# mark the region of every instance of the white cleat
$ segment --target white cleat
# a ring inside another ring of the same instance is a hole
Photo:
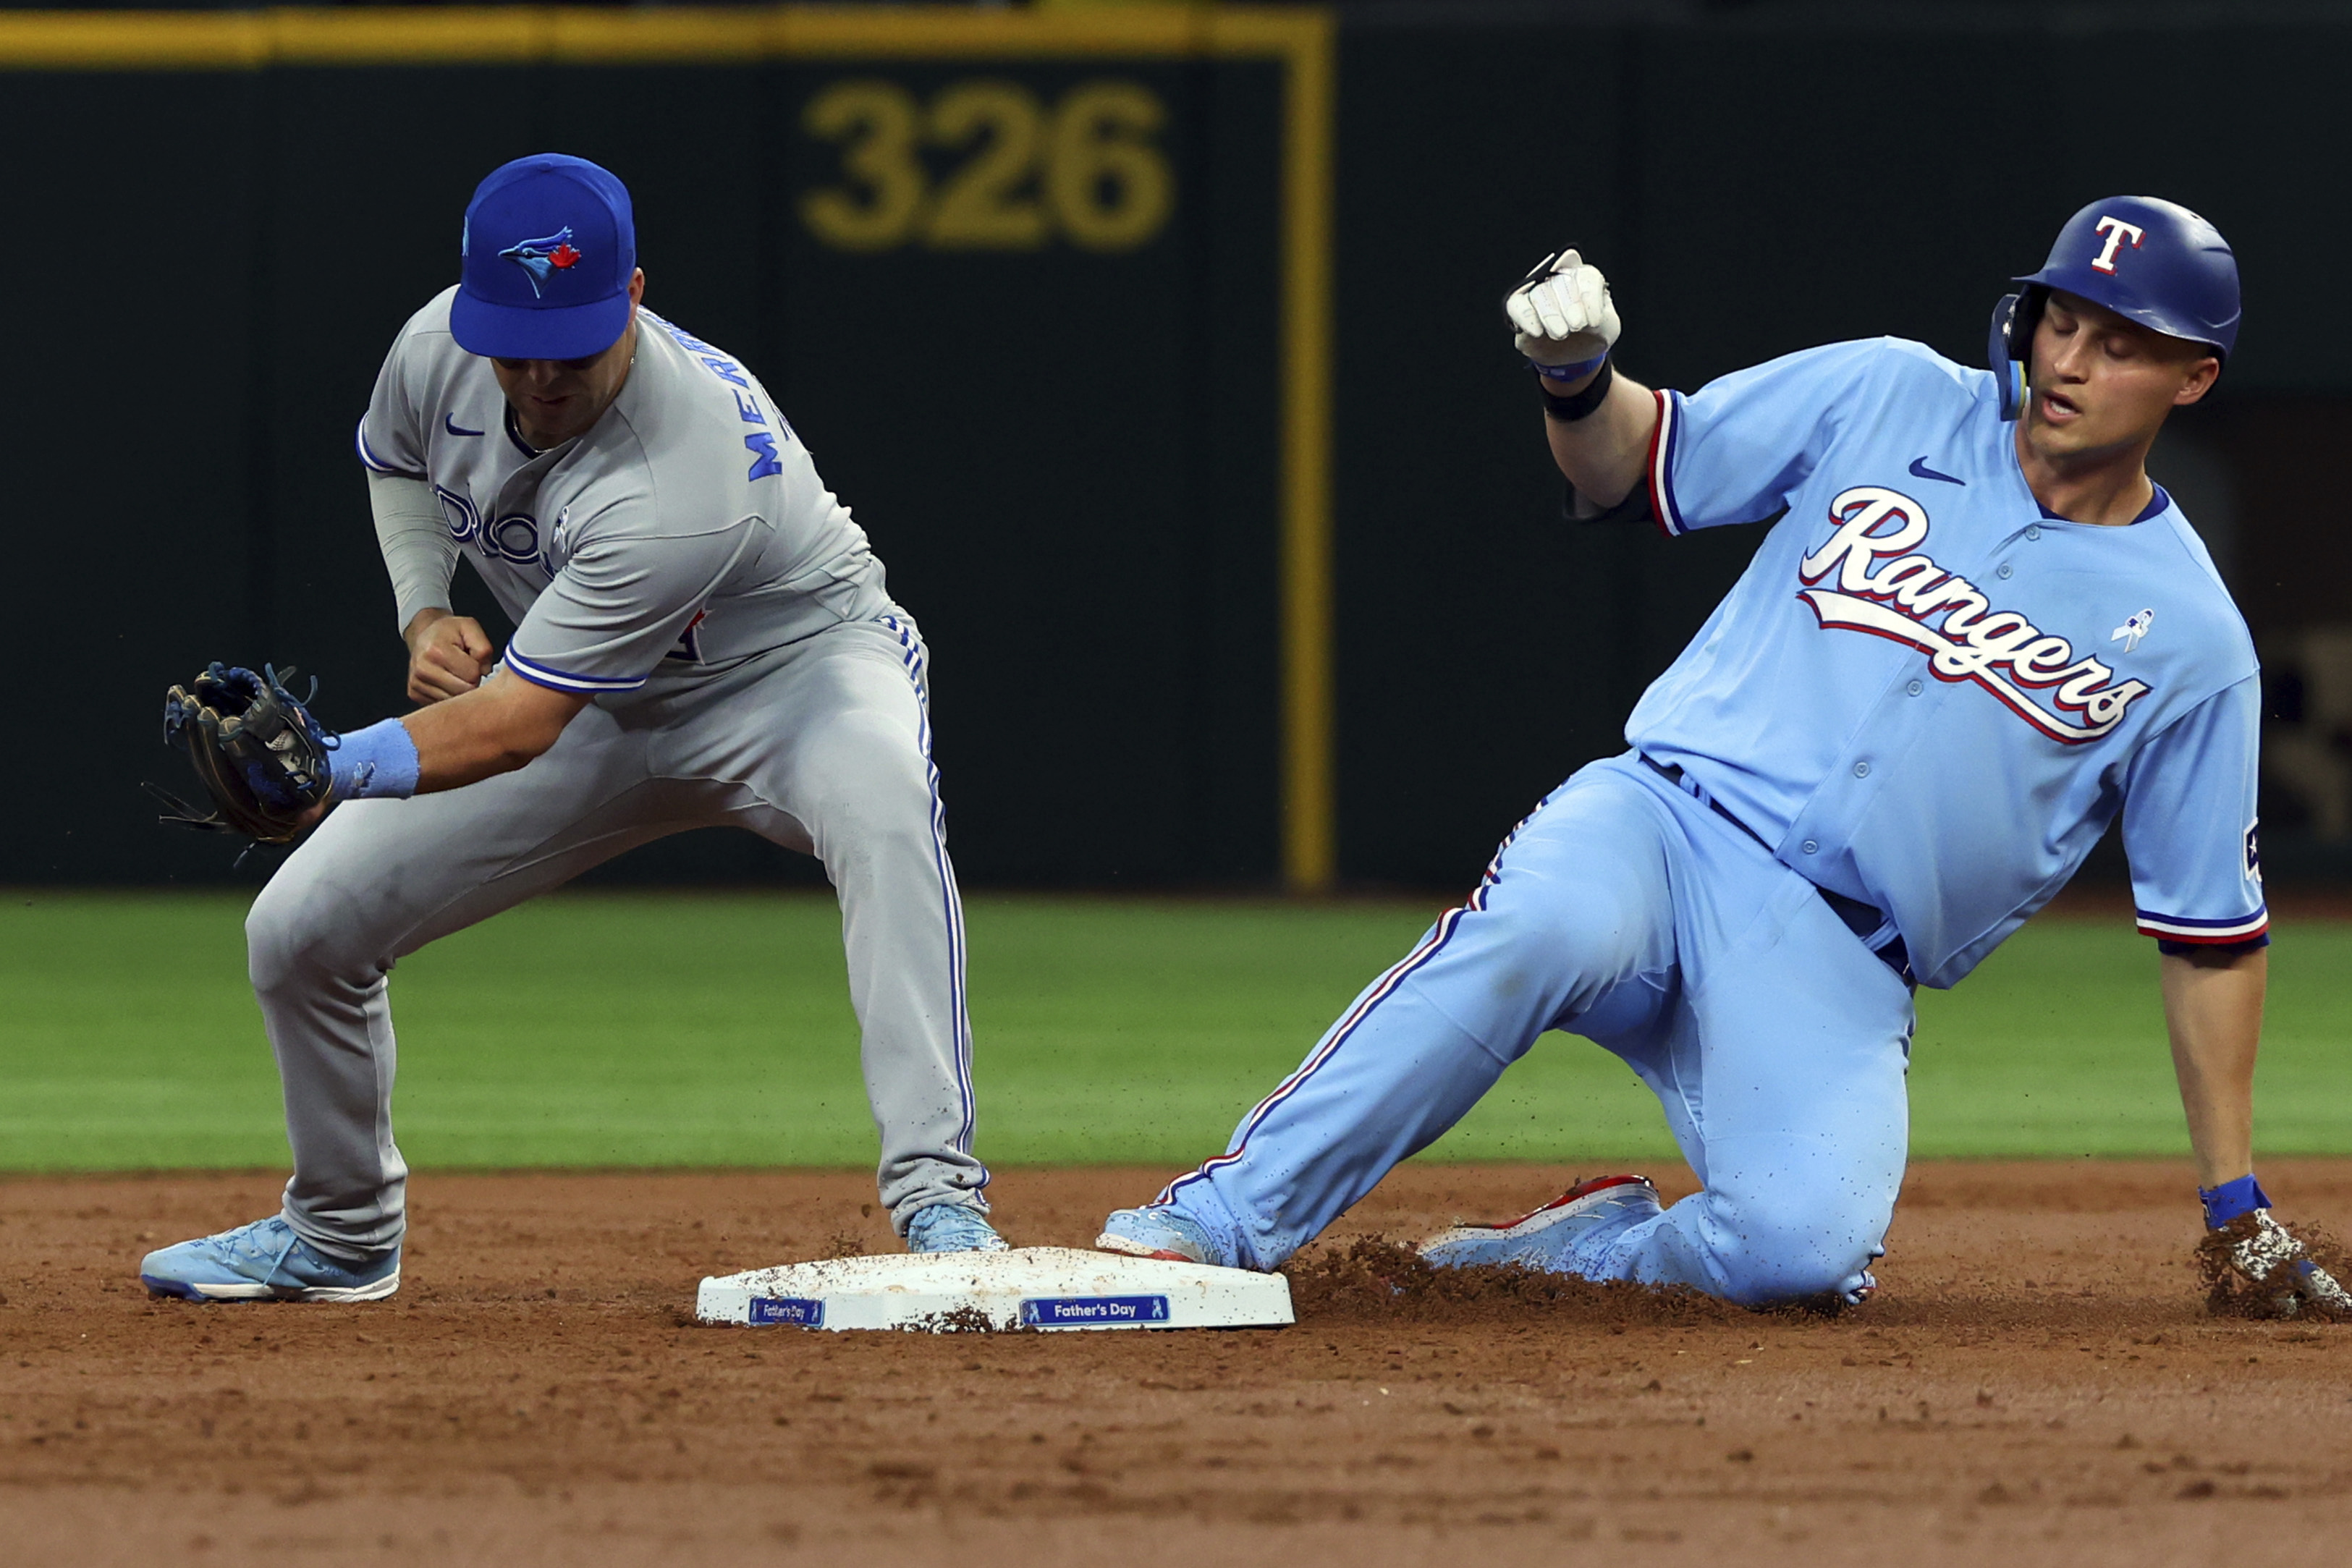
[[[1581,1238],[1598,1227],[1655,1215],[1663,1208],[1654,1184],[1641,1176],[1622,1175],[1584,1181],[1552,1201],[1515,1220],[1496,1225],[1460,1225],[1426,1239],[1417,1249],[1424,1260],[1436,1267],[1514,1264],[1555,1272],[1564,1271],[1565,1256]]]

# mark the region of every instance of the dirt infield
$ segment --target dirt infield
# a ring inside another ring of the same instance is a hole
[[[864,1178],[848,1173],[423,1176],[404,1290],[372,1307],[199,1306],[147,1300],[132,1275],[146,1248],[267,1212],[276,1182],[261,1176],[0,1182],[0,1554],[21,1563],[2129,1563],[2328,1560],[2352,1523],[2352,1329],[2206,1318],[2189,1257],[2197,1221],[2184,1166],[2080,1163],[1916,1166],[1871,1305],[1835,1320],[1693,1307],[1418,1301],[1392,1310],[1370,1293],[1303,1284],[1297,1327],[1234,1333],[916,1336],[696,1328],[686,1319],[698,1277],[887,1240]],[[1496,1218],[1552,1195],[1572,1173],[1517,1166],[1404,1169],[1341,1228],[1409,1237],[1460,1216]],[[1144,1197],[1166,1172],[1013,1171],[997,1185],[998,1213],[1015,1242],[1085,1245],[1106,1207]],[[2352,1161],[2266,1165],[2284,1209],[2352,1233]]]

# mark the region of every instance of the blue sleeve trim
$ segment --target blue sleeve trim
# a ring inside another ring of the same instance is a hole
[[[581,674],[562,671],[529,659],[509,645],[503,660],[518,675],[541,686],[567,692],[590,694],[635,690],[647,683],[648,675],[631,677],[608,677]]]
[[[2245,943],[2267,932],[2267,904],[2248,915],[2216,919],[2179,916],[2137,909],[2137,930],[2143,935],[2194,945],[2221,945]]]
[[[1680,394],[1666,389],[1656,392],[1658,416],[1651,444],[1648,478],[1654,518],[1667,537],[1680,537],[1687,528],[1674,501],[1672,469],[1679,434]]]
[[[366,440],[363,418],[355,431],[355,444],[358,456],[363,465],[373,472],[391,476],[423,478],[424,475],[398,467],[386,462],[373,452]]]
[[[2173,956],[2186,956],[2195,953],[2220,953],[2241,954],[2249,953],[2269,946],[2272,938],[2265,933],[2253,938],[2239,942],[2202,943],[2182,941],[2170,938],[2158,938],[2158,943],[2160,953]]]

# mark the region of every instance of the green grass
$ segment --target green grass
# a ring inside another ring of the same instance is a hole
[[[403,1148],[416,1166],[648,1165],[866,1165],[874,1155],[834,909],[823,895],[575,895],[539,901],[404,960],[392,983],[402,1042],[399,1117]],[[1425,906],[976,897],[970,912],[983,1155],[997,1164],[1124,1161],[1186,1165],[1221,1147],[1238,1115],[1287,1071],[1360,986],[1406,948],[1433,912]],[[276,1076],[244,977],[240,896],[18,893],[0,898],[0,1170],[278,1166],[286,1160]],[[1923,993],[1913,1078],[1915,1149],[1930,1156],[2174,1154],[2186,1149],[2164,1045],[2152,945],[2117,925],[2052,920],[2029,928],[1955,993]],[[2352,1152],[2352,1078],[2340,1065],[2352,1032],[2352,925],[2296,926],[2274,950],[2273,999],[2262,1071],[2261,1145],[2272,1153]],[[1656,1107],[1622,1065],[1585,1042],[1552,1034],[1433,1153],[1437,1157],[1585,1160],[1671,1153]]]

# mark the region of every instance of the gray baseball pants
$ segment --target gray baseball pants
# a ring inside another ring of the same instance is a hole
[[[414,800],[352,801],[336,808],[261,891],[247,921],[251,976],[282,1079],[295,1171],[285,1190],[284,1217],[306,1241],[351,1260],[396,1246],[404,1236],[405,1166],[394,1140],[390,1108],[397,1057],[386,979],[397,958],[555,886],[627,849],[691,827],[732,824],[821,860],[837,894],[870,1107],[880,1135],[879,1193],[900,1232],[917,1208],[947,1200],[982,1207],[988,1172],[970,1153],[974,1126],[962,917],[929,747],[926,651],[912,622],[897,613],[836,626],[721,674],[688,682],[660,675],[639,692],[584,708],[549,751],[516,772]]]

